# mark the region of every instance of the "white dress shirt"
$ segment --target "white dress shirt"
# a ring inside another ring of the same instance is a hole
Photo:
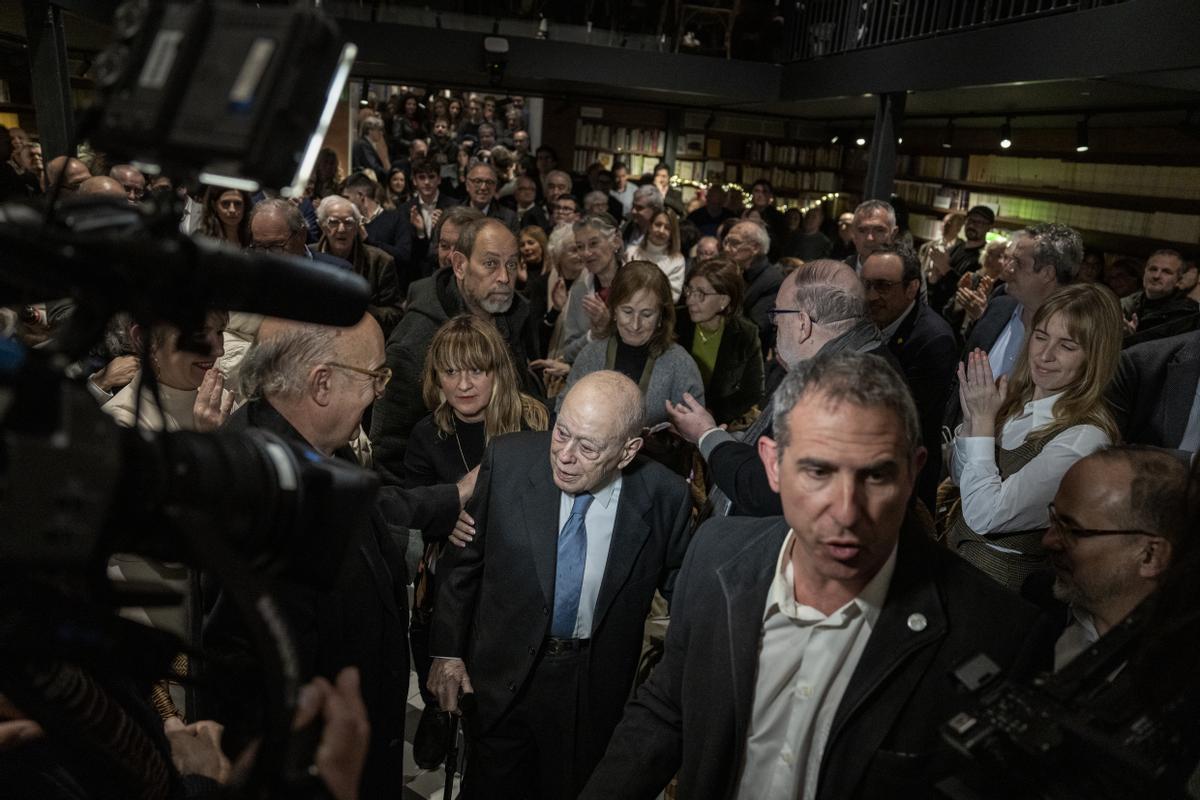
[[[1010,373],[1023,347],[1025,331],[1022,319],[1023,305],[1019,304],[1015,308],[1012,315],[989,351],[988,355],[993,374],[997,378]]]
[[[1054,652],[1054,672],[1059,671],[1081,653],[1097,642],[1100,638],[1092,617],[1087,611],[1072,606],[1070,610],[1071,622],[1056,641]]]
[[[593,492],[594,499],[588,508],[585,518],[587,541],[586,560],[573,638],[587,639],[591,637],[596,604],[608,557],[623,478],[618,474],[615,479],[603,488]],[[568,519],[576,496],[561,492],[558,530],[560,534]]]
[[[1045,445],[1039,454],[1016,473],[1001,481],[995,458],[995,437],[963,437],[961,424],[956,432],[951,455],[951,477],[960,488],[964,520],[973,531],[982,534],[1035,530],[1049,526],[1047,505],[1052,501],[1064,474],[1076,461],[1110,444],[1109,436],[1101,429],[1091,425],[1075,425],[1059,433]],[[1053,407],[1062,393],[1027,403],[1019,415],[1006,421],[1001,432],[1001,447],[1007,451],[1022,446],[1031,433],[1053,423]],[[1004,552],[1014,552],[1007,548],[990,545]]]
[[[766,798],[815,798],[822,759],[835,714],[881,611],[895,567],[896,549],[859,595],[829,616],[796,602],[791,554],[796,535],[790,531],[781,549],[774,578],[767,597],[758,660],[752,715],[747,735],[744,764],[736,797],[740,800],[762,800]]]

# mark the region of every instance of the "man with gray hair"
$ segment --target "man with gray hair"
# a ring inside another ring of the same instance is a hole
[[[790,372],[813,357],[841,352],[874,353],[895,366],[895,360],[874,323],[868,318],[862,284],[848,264],[830,260],[817,260],[789,274],[780,287],[771,315],[778,330],[775,359]],[[780,496],[771,487],[755,446],[760,436],[771,437],[775,402],[773,394],[757,419],[742,434],[732,434],[718,427],[712,415],[687,393],[680,404],[667,406],[668,415],[682,437],[698,445],[714,483],[709,495],[714,515],[739,514],[765,517],[781,513]]]
[[[519,378],[530,381],[527,364],[538,352],[537,330],[526,299],[515,292],[514,280],[518,261],[518,240],[500,221],[490,218],[478,218],[463,225],[450,258],[453,265],[411,285],[406,314],[387,341],[387,363],[396,376],[373,410],[371,432],[377,465],[398,475],[411,429],[427,412],[420,387],[425,358],[436,330],[450,318],[469,312],[493,324],[509,347]],[[529,382],[521,388],[538,393]]]
[[[341,556],[331,588],[325,589],[283,577],[276,579],[275,592],[289,629],[295,633],[301,680],[320,675],[332,680],[346,666],[357,667],[371,727],[370,744],[359,797],[380,799],[400,796],[403,782],[403,729],[408,696],[407,575],[403,555],[390,532],[393,527],[450,531],[461,506],[474,489],[474,471],[458,484],[406,490],[391,485],[378,490],[365,514],[327,533],[329,542],[322,552]],[[262,429],[311,450],[311,458],[342,461],[346,470],[359,470],[348,444],[365,410],[379,395],[391,376],[384,364],[384,340],[377,322],[367,314],[355,327],[337,328],[273,320],[264,321],[257,341],[248,351],[238,372],[242,392],[250,400],[228,420],[229,430]],[[224,656],[211,662],[217,672],[223,664],[246,664],[245,633],[241,618],[226,596],[219,596],[204,626],[205,650]],[[254,697],[263,690],[253,674],[215,675],[211,687],[219,721],[236,729],[251,724],[247,717],[260,705]]]
[[[654,461],[639,457],[643,411],[638,385],[620,373],[602,370],[585,376],[570,389],[551,432],[519,432],[491,440],[481,464],[477,488],[455,533],[456,541],[441,558],[430,650],[435,659],[429,683],[444,711],[457,711],[461,692],[474,694],[477,709],[462,797],[507,800],[530,797],[545,800],[576,797],[607,745],[632,686],[642,646],[644,624],[656,588],[669,598],[687,543],[691,502],[687,482]]]
[[[518,222],[515,212],[498,202],[497,195],[499,184],[499,173],[490,163],[475,161],[468,169],[466,183],[468,205],[481,213],[486,217],[497,220],[504,225],[515,235],[518,231]]]
[[[639,187],[634,191],[631,208],[629,215],[622,232],[623,241],[627,244],[638,244],[642,241],[649,229],[654,217],[664,206],[663,196],[653,184]]]
[[[723,251],[741,270],[745,287],[743,299],[743,313],[759,327],[763,353],[769,351],[773,343],[773,331],[770,316],[773,301],[783,279],[782,273],[776,265],[771,263],[768,256],[771,245],[771,238],[765,225],[753,220],[744,220],[733,225],[726,234],[722,243]]]
[[[852,234],[856,253],[846,257],[845,261],[861,274],[862,266],[868,256],[872,254],[880,245],[893,243],[899,232],[895,210],[891,204],[882,200],[867,200],[857,206],[854,213],[852,225]]]
[[[349,262],[353,271],[367,280],[370,288],[369,313],[377,319],[386,336],[391,332],[403,313],[395,260],[384,250],[366,243],[367,234],[362,213],[348,198],[338,195],[330,195],[321,200],[316,213],[322,236],[316,247],[317,251],[331,254]]]
[[[909,499],[926,454],[920,443],[917,414],[902,377],[882,358],[860,352],[822,354],[793,368],[776,394],[774,437],[761,439],[758,450],[773,489],[781,495],[783,516],[769,519],[713,519],[696,532],[677,582],[664,657],[631,702],[581,799],[652,797],[679,773],[679,795],[694,800],[782,797],[822,800],[894,797],[898,786],[927,789],[957,765],[939,730],[961,703],[948,677],[964,660],[983,652],[1003,670],[1015,666],[1039,612],[933,542],[909,511]]]

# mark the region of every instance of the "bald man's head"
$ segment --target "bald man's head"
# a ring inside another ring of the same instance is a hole
[[[86,165],[78,159],[65,156],[58,156],[47,163],[46,168],[47,177],[51,186],[57,184],[62,174],[62,181],[61,192],[74,192],[78,191],[82,183],[92,176]]]
[[[551,441],[550,456],[554,482],[562,491],[572,494],[597,491],[610,483],[617,473],[631,461],[642,445],[641,432],[644,414],[640,389],[627,377],[614,371],[597,371],[584,376],[568,392],[556,422]]]
[[[126,192],[123,186],[115,179],[105,176],[96,176],[85,179],[80,185],[77,192],[81,195],[106,195],[125,198]]]

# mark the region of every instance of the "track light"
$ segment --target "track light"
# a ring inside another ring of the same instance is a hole
[[[1088,120],[1086,117],[1076,124],[1076,152],[1083,153],[1089,151],[1088,128]]]
[[[1003,149],[1009,149],[1012,145],[1011,134],[1011,118],[1006,118],[1000,130],[1000,147]]]
[[[953,118],[949,118],[947,121],[941,144],[941,148],[948,149],[953,148],[954,132],[955,128]]]
[[[860,130],[857,130],[855,136],[855,144],[860,147],[866,146],[867,140],[864,132]]]
[[[830,139],[830,144],[834,144],[838,143],[840,137],[838,133],[833,133]]]

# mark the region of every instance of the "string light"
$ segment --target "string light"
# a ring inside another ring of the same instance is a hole
[[[684,186],[706,191],[715,184],[702,182],[671,175],[670,186],[677,188]],[[842,192],[835,191],[827,193],[803,206],[799,207],[800,214],[804,214],[827,201],[833,200],[841,196]],[[752,203],[752,196],[742,185],[730,182],[722,184],[721,187],[726,193],[737,192],[743,197],[743,205],[749,207]],[[792,206],[785,204],[779,207],[781,211],[788,211]]]

